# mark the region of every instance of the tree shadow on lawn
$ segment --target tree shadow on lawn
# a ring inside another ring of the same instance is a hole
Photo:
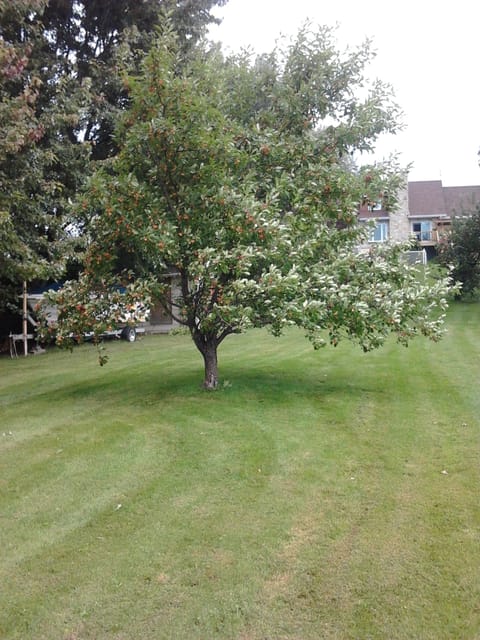
[[[188,371],[176,372],[162,371],[162,364],[148,369],[139,369],[132,371],[124,369],[110,371],[106,367],[100,374],[70,383],[66,377],[55,392],[55,400],[78,402],[84,398],[90,401],[95,400],[103,404],[126,403],[136,406],[142,406],[171,401],[224,402],[228,397],[228,401],[253,402],[287,403],[303,397],[308,399],[348,393],[349,396],[358,396],[381,391],[374,381],[365,380],[359,371],[358,376],[344,370],[327,376],[320,367],[307,367],[302,371],[293,371],[283,370],[279,367],[274,370],[268,370],[262,367],[237,366],[233,363],[225,363],[222,371],[224,375],[216,392],[206,391],[202,388],[202,369],[195,367]]]

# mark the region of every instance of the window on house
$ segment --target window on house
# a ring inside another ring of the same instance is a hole
[[[380,201],[376,201],[378,202],[371,202],[368,207],[369,210],[372,211],[379,211],[383,209],[383,203]]]
[[[420,221],[418,222],[412,222],[412,230],[418,241],[430,241],[432,238],[432,221]]]
[[[369,240],[371,242],[384,242],[388,240],[389,230],[389,226],[388,222],[377,222],[375,228],[371,229]]]

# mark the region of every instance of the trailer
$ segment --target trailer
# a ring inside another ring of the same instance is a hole
[[[40,304],[43,304],[43,315],[48,325],[55,325],[58,315],[57,309],[54,305],[44,304],[44,293],[28,293],[26,284],[24,282],[22,298],[22,333],[9,333],[9,340],[10,354],[11,358],[18,357],[19,353],[17,343],[23,343],[23,355],[26,356],[30,353],[40,353],[44,351],[39,345],[36,334],[38,323],[35,317],[35,312]],[[104,338],[123,339],[131,343],[135,342],[138,335],[145,333],[145,327],[140,324],[131,325],[127,320],[111,330],[103,332],[100,337]],[[95,333],[91,332],[86,332],[81,338],[87,341],[93,339]],[[30,342],[35,341],[35,346],[29,351],[28,344]],[[31,326],[30,333],[28,324]]]

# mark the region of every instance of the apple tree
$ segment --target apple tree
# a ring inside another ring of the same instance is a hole
[[[131,310],[142,296],[159,300],[178,322],[187,328],[205,363],[204,388],[213,389],[218,384],[217,349],[227,336],[254,327],[267,327],[276,335],[289,325],[302,326],[315,348],[348,337],[366,350],[380,346],[391,332],[403,343],[420,333],[436,340],[441,334],[448,280],[438,280],[432,284],[402,260],[402,247],[362,250],[367,232],[357,224],[356,211],[361,200],[383,198],[390,208],[395,208],[395,192],[405,177],[393,161],[357,169],[354,154],[372,150],[380,133],[397,130],[398,111],[388,86],[377,81],[368,87],[363,74],[372,54],[368,42],[352,51],[338,52],[331,29],[305,26],[291,43],[257,59],[245,54],[225,59],[216,48],[200,47],[185,61],[173,35],[166,29],[144,59],[141,74],[125,79],[132,105],[118,124],[116,135],[119,153],[95,173],[79,205],[91,213],[90,240],[86,268],[79,283],[70,283],[57,301],[60,311],[57,339],[66,343],[73,329],[76,334],[87,328],[99,334],[105,325],[105,301],[119,283],[125,284],[124,302]],[[172,300],[167,297],[166,275],[174,273],[180,278],[181,298]],[[104,309],[100,315],[95,313],[95,300]]]

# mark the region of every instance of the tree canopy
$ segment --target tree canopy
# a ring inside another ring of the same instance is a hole
[[[141,2],[137,0],[49,0],[42,17],[45,36],[42,46],[42,57],[50,59],[49,72],[51,76],[53,66],[58,77],[75,77],[77,84],[88,83],[91,93],[91,98],[77,133],[81,130],[83,139],[92,143],[92,154],[94,159],[102,159],[116,152],[112,136],[118,111],[126,108],[127,94],[123,85],[121,72],[128,66],[134,69],[137,61],[149,48],[158,27],[168,19],[176,33],[181,48],[184,53],[194,45],[204,32],[207,25],[216,21],[211,12],[212,6],[225,4],[226,0],[148,0]]]
[[[394,162],[355,168],[354,153],[372,149],[381,132],[397,130],[398,111],[388,87],[380,82],[367,86],[363,72],[372,55],[368,42],[351,52],[338,52],[331,29],[305,26],[291,43],[255,60],[246,54],[226,59],[216,50],[200,46],[186,61],[178,41],[168,28],[155,42],[141,65],[141,73],[126,80],[132,107],[123,116],[115,134],[120,153],[95,173],[79,206],[92,212],[87,267],[79,283],[71,283],[55,298],[60,310],[57,338],[66,343],[72,332],[81,335],[87,326],[99,334],[106,328],[105,302],[112,285],[129,284],[123,301],[132,308],[139,299],[157,298],[187,328],[205,363],[204,387],[215,388],[218,382],[217,348],[228,335],[253,327],[268,327],[277,335],[289,324],[302,327],[315,347],[347,337],[358,342],[365,351],[380,346],[391,332],[403,343],[419,333],[437,339],[441,332],[447,280],[430,284],[402,260],[402,247],[361,250],[366,231],[358,226],[356,213],[361,200],[381,198],[393,210],[397,188],[405,178]],[[180,279],[181,298],[169,300],[165,279],[172,274]],[[98,302],[103,312],[94,312]]]

